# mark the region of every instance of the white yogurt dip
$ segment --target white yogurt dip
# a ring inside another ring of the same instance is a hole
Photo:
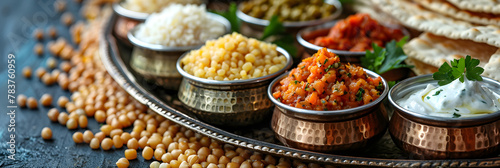
[[[500,109],[496,104],[500,103],[500,98],[492,96],[490,92],[485,91],[480,85],[479,82],[470,81],[465,78],[463,83],[458,79],[446,85],[437,87],[434,85],[428,84],[426,88],[423,90],[412,93],[397,101],[400,106],[411,111],[434,116],[455,118],[460,117],[468,117],[491,113],[499,111]]]

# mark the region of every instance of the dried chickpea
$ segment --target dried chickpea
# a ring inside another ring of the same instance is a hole
[[[54,26],[50,26],[47,31],[48,36],[52,38],[55,38],[57,35],[57,30]]]
[[[165,154],[165,150],[161,148],[157,148],[159,149],[155,149],[154,152],[154,156],[156,160],[161,161],[161,157]]]
[[[128,167],[130,163],[129,162],[126,158],[120,158],[116,163],[117,167],[120,168],[126,168]]]
[[[51,69],[54,69],[57,65],[57,60],[51,57],[49,57],[46,62],[46,66]]]
[[[107,150],[111,149],[111,148],[113,145],[113,140],[110,138],[104,138],[101,143],[101,147],[103,150]]]
[[[69,101],[69,99],[65,96],[60,96],[57,101],[58,106],[61,107],[65,107],[66,105]]]
[[[80,132],[75,132],[72,137],[74,142],[77,143],[82,143],[83,141],[83,134]]]
[[[59,110],[55,109],[57,108],[53,108],[49,110],[47,114],[48,117],[52,122],[56,122],[58,119],[59,114]]]
[[[154,161],[150,164],[150,168],[159,168],[160,164],[158,161]]]
[[[40,104],[42,104],[44,106],[50,106],[52,103],[52,97],[51,95],[46,93],[45,95],[44,93],[40,99]]]
[[[61,22],[67,26],[71,25],[72,24],[74,20],[73,15],[69,12],[65,12],[61,17]]]
[[[247,161],[245,161],[241,163],[240,168],[252,168],[252,165]]]
[[[134,149],[126,149],[124,153],[125,154],[125,158],[128,160],[133,160],[137,158],[137,151]]]
[[[94,138],[94,134],[91,132],[93,131],[87,130],[83,133],[83,141],[86,143],[90,143],[93,138]]]
[[[210,164],[206,167],[209,168],[218,168],[217,164],[212,163],[208,163]]]
[[[171,153],[167,153],[163,154],[161,158],[162,162],[168,163],[172,160],[174,159]]]
[[[47,140],[52,138],[52,130],[48,127],[44,127],[41,132],[41,135],[43,139]]]
[[[99,132],[95,134],[94,137],[95,138],[96,138],[101,142],[106,136],[103,132]]]
[[[179,168],[189,168],[189,164],[185,161],[182,161],[180,165],[179,164]]]
[[[153,149],[150,147],[145,147],[142,152],[142,155],[145,160],[151,160],[153,156]]]
[[[88,124],[88,120],[86,116],[82,115],[80,115],[78,119],[78,123],[81,129],[82,128],[87,128]]]
[[[134,138],[132,138],[128,140],[127,144],[127,148],[132,149],[133,149],[137,150],[139,147],[138,141]]]
[[[38,105],[37,106],[37,102],[35,98],[31,97],[30,96],[27,100],[27,107],[31,109],[36,109]]]
[[[129,134],[131,133],[125,132],[121,134],[120,138],[121,138],[124,145],[127,144],[128,140],[132,138],[133,137]]]
[[[102,123],[104,123],[106,119],[106,114],[105,112],[101,110],[97,110],[94,116],[97,122]]]
[[[44,84],[48,86],[49,86],[55,83],[55,80],[50,73],[45,73],[42,77],[41,79]]]
[[[24,94],[19,94],[17,97],[17,102],[18,106],[20,106],[22,108],[26,107],[27,103],[27,96],[23,95]]]
[[[39,56],[43,55],[44,51],[44,47],[43,44],[39,43],[38,43],[34,46],[33,50],[35,54]]]
[[[53,5],[54,5],[54,7],[55,11],[60,12],[64,11],[66,8],[66,1],[58,0],[56,1],[55,1]]]
[[[170,168],[170,165],[167,163],[161,163],[159,166],[159,168]]]
[[[31,78],[32,74],[32,70],[31,67],[27,66],[28,67],[24,67],[22,71],[23,76],[26,78]]]
[[[99,139],[98,139],[94,137],[90,142],[89,146],[93,149],[98,149],[100,145],[100,143]]]
[[[34,30],[33,33],[33,37],[38,40],[42,40],[43,38],[43,31],[40,29],[38,28]]]
[[[71,69],[72,68],[70,63],[68,61],[65,61],[61,62],[59,66],[61,70],[65,72],[69,72]]]
[[[138,142],[140,148],[144,149],[145,148],[147,144],[148,138],[147,136],[143,136]]]
[[[103,127],[102,125],[100,129],[101,131],[102,132],[106,135],[110,135],[111,131],[113,128],[112,129],[111,125],[103,125]]]
[[[69,118],[69,119],[66,124],[66,127],[69,129],[74,129],[78,128],[78,120],[77,120],[73,118]]]
[[[63,112],[62,112],[58,115],[58,119],[57,119],[60,124],[62,125],[66,125],[67,122],[69,118],[67,113]]]

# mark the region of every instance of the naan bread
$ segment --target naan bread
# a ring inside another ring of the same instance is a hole
[[[427,32],[453,39],[462,39],[476,41],[474,42],[486,43],[493,46],[500,47],[500,27],[491,25],[485,26],[480,26],[450,18],[438,13],[432,12],[414,3],[404,0],[373,0],[377,6],[385,12],[390,14],[404,25],[418,30]]]
[[[461,9],[466,10],[477,12],[491,13],[496,14],[500,14],[500,1],[498,0],[448,0],[448,1],[456,6]]]
[[[440,13],[456,19],[467,21],[472,23],[488,25],[500,25],[500,15],[496,15],[487,13],[475,12],[464,10],[458,8],[452,4],[444,0],[417,0],[414,2],[416,2],[428,9],[429,9],[438,13]]]
[[[480,60],[479,66],[485,69],[483,75],[500,81],[500,48],[483,43],[479,43],[468,40],[456,40],[434,35],[430,33],[423,33],[418,37],[413,39],[404,46],[403,49],[409,58],[406,62],[411,65],[415,65],[414,72],[418,75],[432,73],[436,71],[444,62],[448,62],[453,59],[458,59],[469,55],[476,59]]]

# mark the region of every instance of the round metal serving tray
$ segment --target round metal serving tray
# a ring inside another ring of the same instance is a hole
[[[243,133],[256,130],[262,132],[270,131],[269,121],[256,126],[233,129],[216,127],[205,123],[193,117],[189,113],[173,100],[174,95],[162,97],[166,95],[158,94],[158,89],[153,85],[146,84],[125,62],[130,58],[130,50],[117,41],[112,32],[117,16],[113,15],[108,22],[101,36],[100,46],[99,50],[102,62],[108,72],[120,86],[136,99],[140,102],[146,105],[152,110],[170,120],[180,125],[204,135],[223,142],[229,144],[250,149],[258,152],[270,154],[277,156],[330,165],[345,166],[370,166],[393,167],[500,167],[500,157],[477,159],[445,160],[415,160],[410,156],[403,153],[400,149],[396,148],[389,135],[387,134],[377,143],[365,151],[350,155],[318,153],[286,147],[275,140],[268,140]],[[271,139],[275,136],[271,134]]]

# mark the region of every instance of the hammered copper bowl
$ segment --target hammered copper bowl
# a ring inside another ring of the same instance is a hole
[[[398,83],[390,90],[388,98],[391,105],[395,110],[390,122],[389,129],[390,135],[397,146],[410,154],[410,157],[418,159],[453,159],[476,158],[494,156],[499,153],[500,135],[500,111],[495,113],[487,114],[475,117],[459,118],[453,118],[435,117],[407,110],[397,104],[396,101],[414,92],[425,88],[429,84],[437,85],[437,81],[433,80],[432,75],[424,75],[407,79]],[[500,83],[489,78],[483,77],[483,81],[479,82],[484,86],[494,91],[500,90]]]
[[[141,41],[134,36],[136,31],[144,24],[139,24],[128,33],[128,38],[134,46],[131,57],[130,65],[136,72],[140,74],[148,81],[152,81],[156,84],[170,90],[177,90],[181,82],[182,76],[178,72],[176,68],[176,63],[179,57],[187,51],[199,48],[203,45],[179,47],[169,47],[157,44],[151,44]],[[217,21],[225,26],[225,33],[229,33],[231,28],[228,20],[223,17],[212,13],[207,13],[209,18]]]
[[[283,104],[272,96],[273,90],[283,78],[287,77],[288,72],[275,79],[268,88],[268,96],[275,105],[271,126],[277,138],[284,144],[291,147],[313,151],[324,152],[348,152],[357,151],[366,147],[380,139],[386,131],[388,123],[388,117],[385,107],[382,102],[387,95],[389,89],[386,81],[382,78],[384,89],[379,98],[369,104],[349,109],[328,111],[321,111],[302,109]],[[371,71],[364,69],[368,75],[373,78],[379,77],[379,75]]]
[[[114,12],[118,15],[117,19],[113,29],[114,31],[115,36],[126,45],[130,47],[133,47],[132,43],[128,40],[127,36],[128,32],[132,29],[137,25],[144,22],[149,15],[148,13],[143,13],[129,10],[123,7],[122,7],[120,3],[114,3],[112,7]]]
[[[177,61],[176,68],[183,77],[178,93],[178,97],[184,106],[191,111],[200,119],[210,124],[229,126],[245,126],[257,123],[263,121],[271,112],[273,105],[267,96],[266,90],[270,82],[277,76],[283,73],[287,70],[291,68],[293,62],[291,56],[283,49],[278,46],[277,50],[280,54],[286,57],[287,61],[286,66],[277,72],[261,77],[243,80],[223,81],[212,80],[196,77],[184,71],[181,67],[181,59],[186,55],[184,55]]]
[[[331,21],[337,18],[341,15],[342,11],[342,4],[337,0],[325,0],[325,2],[329,4],[334,5],[336,9],[334,13],[333,13],[328,17],[321,19],[307,21],[303,21],[293,22],[286,21],[282,23],[286,30],[289,31],[295,31],[295,32],[301,29],[309,26],[313,26],[322,24],[326,22]],[[238,9],[236,13],[237,16],[240,20],[249,25],[250,28],[257,30],[264,30],[265,27],[269,25],[270,21],[268,20],[257,18],[246,14],[240,10],[240,6],[238,6]]]

